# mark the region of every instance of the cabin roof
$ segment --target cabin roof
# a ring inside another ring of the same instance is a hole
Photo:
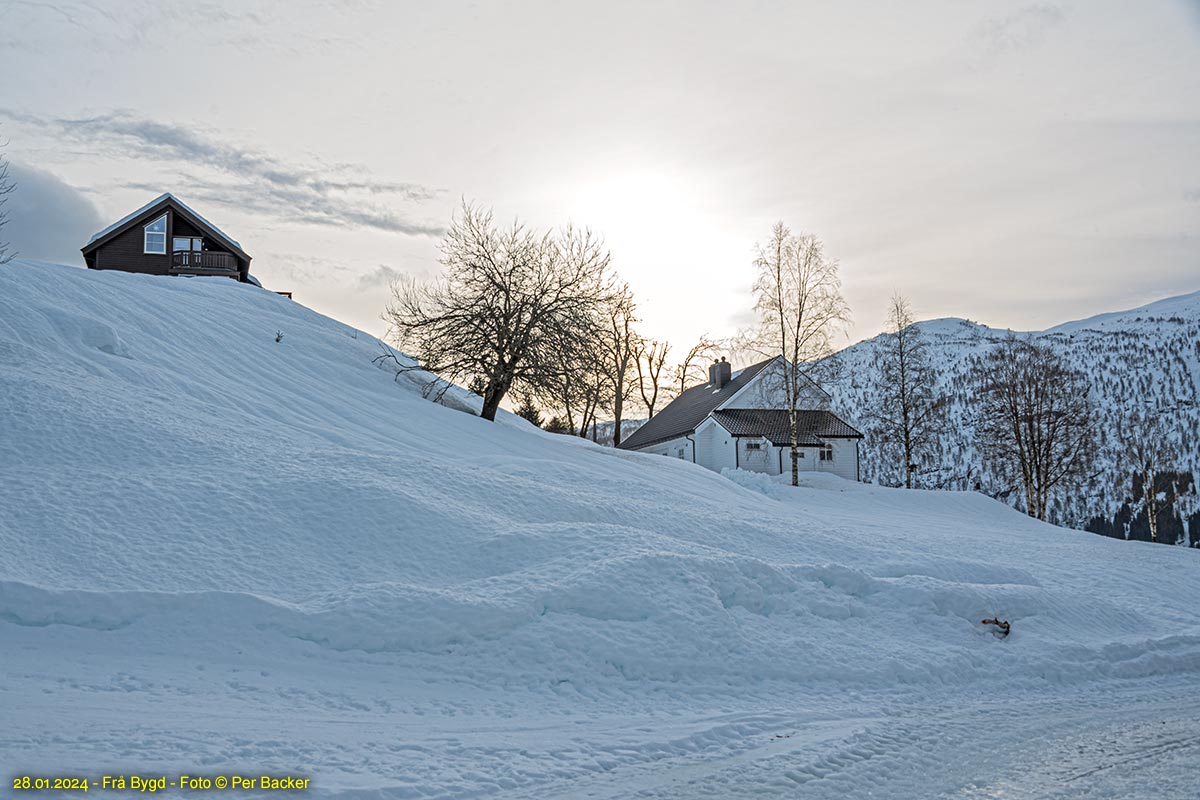
[[[222,241],[239,255],[249,260],[249,256],[243,251],[240,243],[205,218],[170,192],[166,192],[109,226],[93,235],[82,250],[87,252],[118,233],[137,224],[142,218],[155,212],[158,207],[171,206],[207,233]]]
[[[791,440],[789,412],[785,409],[723,409],[712,412],[713,419],[735,437],[762,437],[779,446],[790,446]],[[830,411],[822,410],[797,410],[797,440],[800,447],[817,447],[826,439],[836,438],[863,439],[862,434]]]
[[[710,382],[687,389],[619,445],[621,449],[636,449],[691,433],[718,407],[745,386],[764,368],[776,359],[772,358],[744,368],[733,376],[729,382],[718,390]]]

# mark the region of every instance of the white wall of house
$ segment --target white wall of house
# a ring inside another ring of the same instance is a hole
[[[737,459],[739,468],[748,471],[761,472],[772,475],[779,474],[779,449],[763,439],[752,439],[740,436],[737,440]]]
[[[693,444],[685,437],[678,437],[643,448],[639,448],[637,452],[647,453],[677,458],[688,461],[693,461]]]
[[[848,480],[858,480],[858,454],[857,439],[830,439],[829,442],[831,446],[832,460],[820,461],[818,452],[813,457],[817,459],[818,471],[830,472]]]
[[[849,480],[858,480],[858,454],[854,439],[835,439],[830,441],[829,458],[821,459],[821,448],[799,448],[800,457],[798,465],[800,472],[829,472]],[[790,447],[774,445],[763,440],[742,437],[737,440],[737,464],[742,469],[774,475],[791,473]],[[760,445],[755,449],[754,444]]]
[[[717,472],[725,468],[737,468],[773,475],[790,474],[790,448],[777,446],[764,440],[732,436],[711,418],[707,418],[690,437],[679,437],[642,448],[637,451],[691,461]],[[821,459],[819,448],[800,448],[799,470],[803,472],[829,472],[849,480],[858,480],[858,452],[855,440],[851,439],[829,439],[831,458]],[[759,443],[759,449],[751,447],[751,443]],[[695,444],[695,458],[693,459],[693,440]]]
[[[735,439],[723,428],[710,417],[698,426],[695,437],[697,444],[697,463],[718,472],[725,468],[734,468],[736,464],[735,445]]]

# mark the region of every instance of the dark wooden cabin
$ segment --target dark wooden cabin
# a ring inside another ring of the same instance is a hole
[[[95,235],[81,250],[87,267],[91,269],[109,269],[157,275],[193,275],[224,276],[244,282],[255,282],[249,275],[250,257],[237,242],[171,194],[166,193]]]

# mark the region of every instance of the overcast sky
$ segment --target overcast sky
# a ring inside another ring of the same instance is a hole
[[[1033,329],[1200,288],[1200,2],[1183,0],[1052,3],[980,1],[785,3],[346,2],[179,3],[0,0],[0,131],[20,184],[6,232],[26,257],[75,263],[90,233],[170,190],[243,243],[262,282],[316,309],[378,334],[391,276],[436,273],[438,235],[464,196],[540,227],[576,222],[603,233],[621,275],[634,286],[646,330],[685,348],[700,333],[727,334],[749,319],[752,250],[777,219],[821,237],[840,262],[845,292],[855,315],[850,341],[878,333],[888,295],[901,290],[921,317],[962,316],[998,326]]]

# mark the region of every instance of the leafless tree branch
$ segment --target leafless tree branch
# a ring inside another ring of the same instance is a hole
[[[774,227],[767,245],[759,245],[754,263],[758,273],[754,288],[756,303],[757,327],[752,336],[746,337],[746,346],[767,356],[782,356],[781,375],[790,422],[792,479],[793,486],[799,483],[798,412],[813,379],[807,370],[833,364],[833,338],[850,320],[849,308],[842,296],[837,261],[826,256],[823,243],[810,234],[795,235],[780,221]]]
[[[536,395],[551,389],[564,378],[602,329],[602,310],[615,291],[609,255],[598,238],[588,230],[568,227],[556,234],[535,232],[516,222],[506,228],[495,224],[492,213],[465,202],[440,244],[445,276],[429,283],[404,278],[393,285],[391,302],[384,314],[391,338],[401,349],[416,356],[425,368],[451,380],[485,379],[481,416],[492,421],[503,398],[513,389]]]
[[[1052,344],[1010,334],[995,346],[976,368],[974,378],[980,401],[975,433],[982,453],[1018,481],[1024,491],[1027,514],[1046,521],[1052,492],[1086,478],[1096,453],[1096,420],[1088,382],[1082,373],[1072,368]]]

